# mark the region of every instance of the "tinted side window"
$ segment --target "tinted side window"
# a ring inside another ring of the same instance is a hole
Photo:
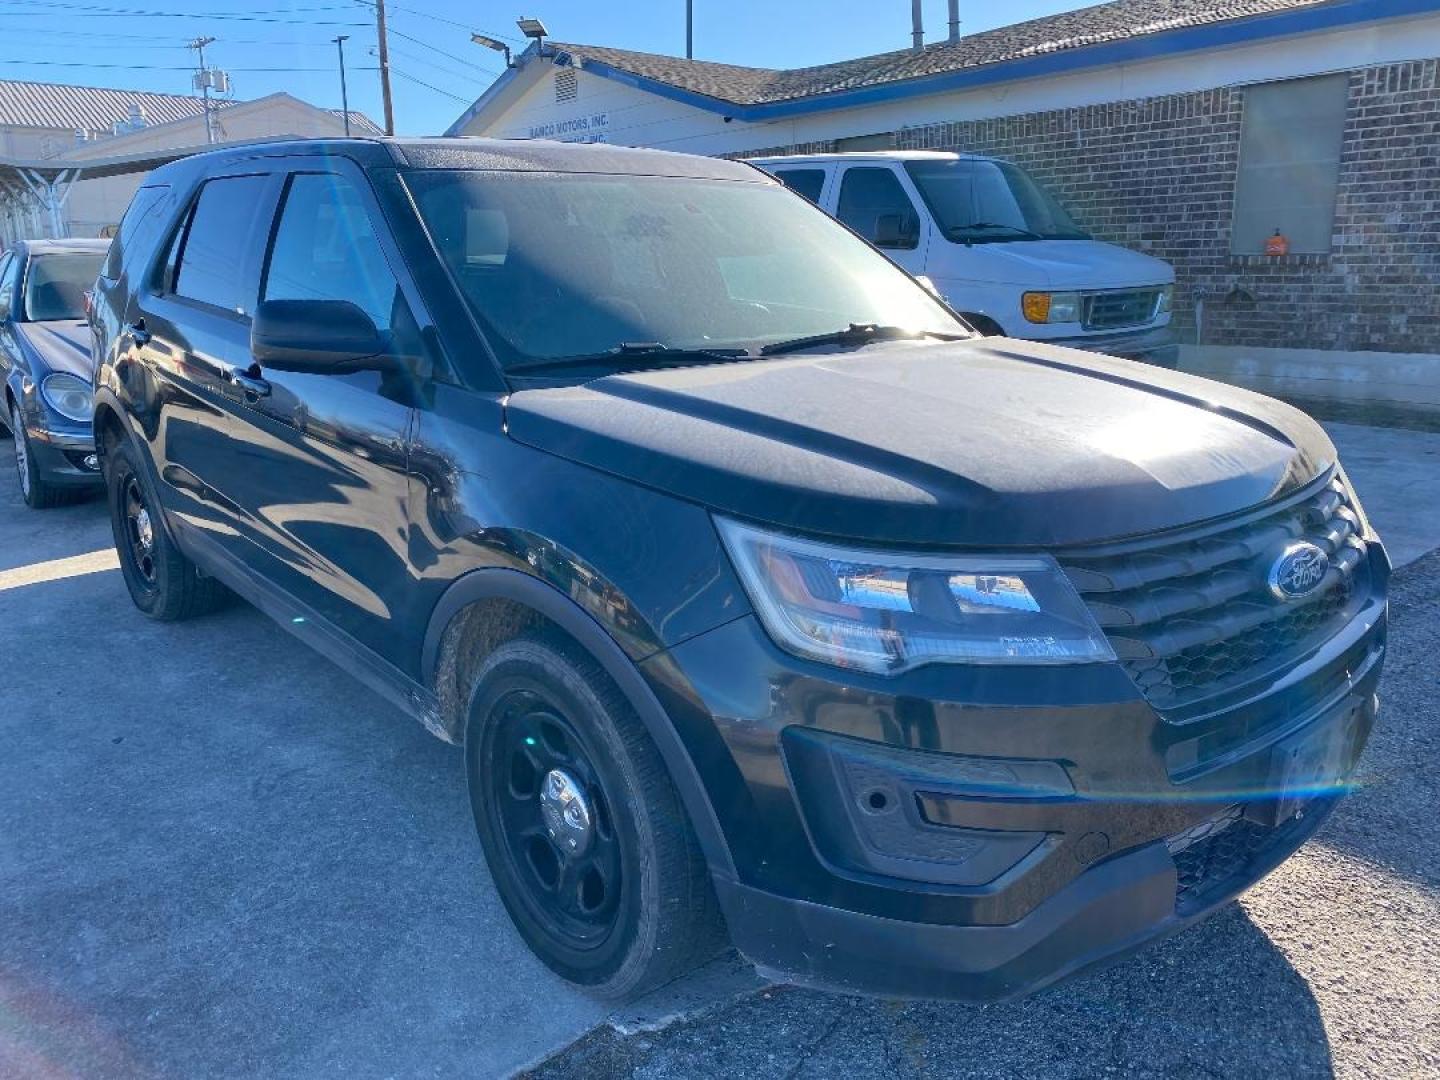
[[[205,183],[195,204],[180,252],[174,288],[176,295],[246,315],[254,292],[243,280],[245,266],[242,254],[258,223],[257,219],[263,208],[263,195],[269,180],[268,176],[246,176],[212,180]]]
[[[115,236],[111,242],[101,276],[111,281],[118,280],[122,267],[124,253],[138,243],[143,244],[151,241],[161,222],[162,215],[158,211],[169,191],[169,186],[140,187],[125,212]]]
[[[775,172],[775,176],[782,184],[813,202],[818,204],[826,175],[822,169],[794,169]]]
[[[897,248],[915,248],[918,242],[918,217],[910,200],[895,174],[889,168],[853,167],[845,171],[839,195],[836,213],[838,219],[878,246]]]
[[[413,321],[374,230],[358,189],[345,178],[331,174],[298,174],[291,177],[271,249],[262,295],[264,300],[347,300],[366,312],[382,331],[394,329],[403,338],[413,332]]]

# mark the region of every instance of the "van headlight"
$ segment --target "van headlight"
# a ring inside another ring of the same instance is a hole
[[[1075,292],[1025,292],[1022,297],[1022,311],[1026,319],[1033,323],[1071,323],[1081,321],[1081,295]]]
[[[844,667],[891,675],[930,663],[1001,664],[1051,664],[1110,661],[1116,656],[1068,579],[1053,560],[1045,556],[924,555],[853,549],[776,533],[717,517],[719,532],[765,629],[777,645],[797,655]]]
[[[43,380],[40,387],[42,397],[51,408],[62,416],[77,422],[90,421],[93,417],[93,398],[90,384],[73,375],[62,373],[53,373]]]
[[[1156,312],[1156,316],[1172,313],[1175,286],[1171,283],[1161,287],[1158,294]]]

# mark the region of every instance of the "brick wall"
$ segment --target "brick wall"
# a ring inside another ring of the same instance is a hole
[[[1244,102],[1244,88],[1222,89],[986,120],[912,127],[896,133],[898,147],[963,150],[1000,156],[1021,164],[1059,195],[1079,221],[1098,237],[1151,253],[1174,264],[1177,272],[1176,325],[1182,341],[1196,341],[1195,300],[1204,297],[1203,342],[1211,344],[1440,353],[1440,60],[1359,69],[1351,74],[1332,253],[1275,258],[1230,255],[1230,223]]]

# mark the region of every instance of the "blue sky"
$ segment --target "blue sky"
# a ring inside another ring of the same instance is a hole
[[[339,107],[340,96],[334,36],[345,33],[351,107],[381,119],[373,12],[369,0],[255,0],[247,7],[203,0],[0,0],[0,78],[187,93],[195,54],[184,43],[200,34],[218,39],[207,50],[207,62],[231,71],[235,97],[252,98],[283,89],[323,107]],[[469,43],[470,29],[521,41],[513,20],[522,14],[540,17],[556,39],[676,54],[684,51],[684,0],[523,0],[523,10],[482,0],[463,5],[432,0],[388,0],[397,130],[404,135],[442,132],[499,73],[503,58]],[[767,67],[801,66],[905,47],[909,42],[910,0],[694,0],[696,58]],[[1014,0],[1001,4],[961,0],[962,34],[1087,5],[1081,0]],[[944,38],[947,18],[945,0],[924,0],[928,41]]]

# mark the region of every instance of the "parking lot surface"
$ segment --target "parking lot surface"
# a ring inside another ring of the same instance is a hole
[[[1408,566],[1398,578],[1381,724],[1363,765],[1365,786],[1299,856],[1226,913],[1123,965],[1018,1005],[969,1007],[878,1002],[779,988],[744,992],[746,972],[723,964],[614,1017],[543,970],[517,938],[487,877],[468,812],[460,757],[243,604],[191,624],[157,625],[134,612],[114,563],[102,501],[39,514],[21,506],[8,447],[0,451],[0,987],[0,1076],[390,1076],[506,1074],[581,1039],[539,1067],[542,1075],[1100,1075],[1435,1075],[1440,1062],[1440,841],[1434,811],[1440,804],[1440,556],[1418,557],[1440,545],[1440,435],[1336,425],[1332,429],[1372,517]],[[655,1033],[634,1030],[670,1013],[680,1018]]]

